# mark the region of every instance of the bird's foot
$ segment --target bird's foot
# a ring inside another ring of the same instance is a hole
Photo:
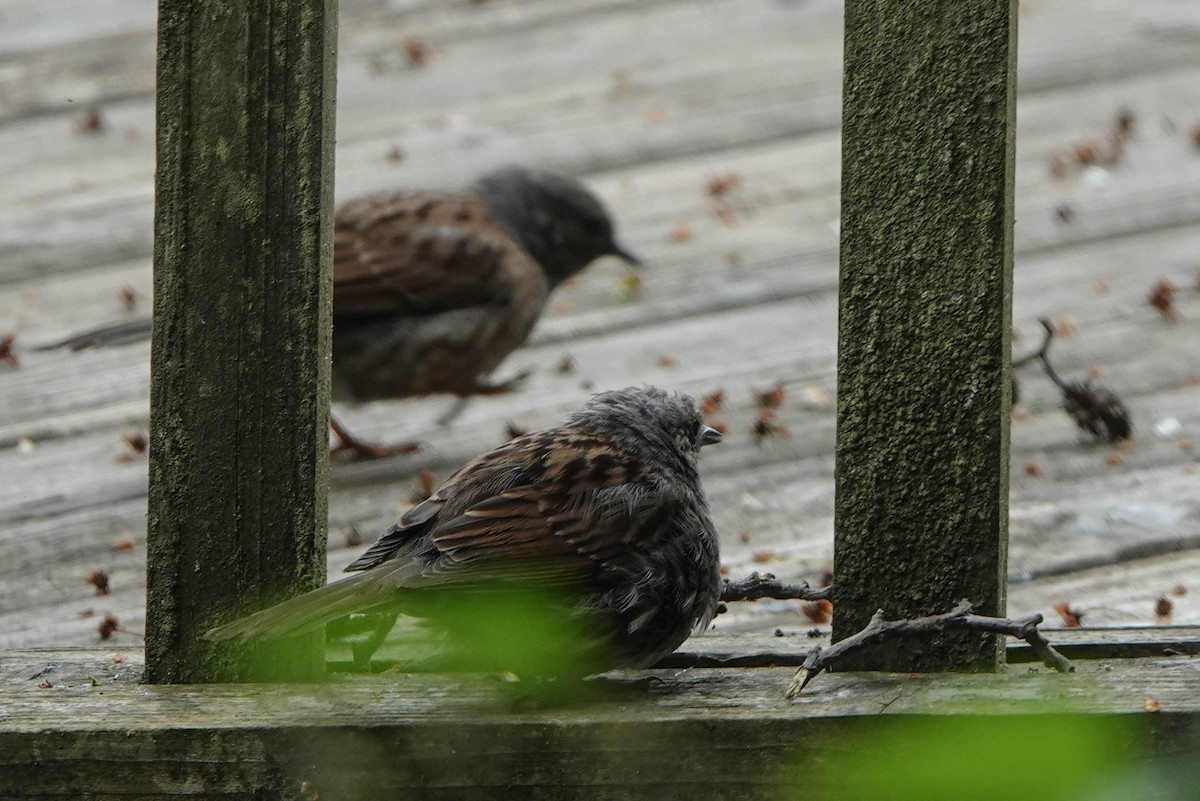
[[[517,390],[532,373],[533,369],[528,369],[507,380],[495,383],[478,380],[461,392],[451,408],[437,418],[437,423],[444,427],[449,426],[465,409],[469,402],[470,397],[476,395],[494,395],[505,394]]]
[[[335,416],[330,415],[330,427],[334,434],[337,442],[330,450],[330,456],[334,457],[344,453],[350,453],[352,459],[364,461],[414,453],[420,450],[420,444],[415,441],[408,441],[392,444],[373,442],[362,440],[349,431]]]
[[[533,373],[533,369],[526,369],[509,379],[502,382],[491,383],[484,381],[477,381],[472,388],[471,394],[488,395],[504,394],[517,390]]]

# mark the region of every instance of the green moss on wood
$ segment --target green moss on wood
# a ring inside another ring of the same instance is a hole
[[[968,3],[951,0],[911,3],[848,0],[846,8],[842,198],[836,530],[837,640],[859,629],[879,606],[891,617],[943,612],[966,596],[986,615],[1003,612],[1006,559],[1012,232],[1012,174],[1015,73],[1015,1]],[[1001,653],[993,637],[957,634],[934,641],[889,644],[855,663],[860,667],[912,670],[994,667]]]
[[[283,652],[216,646],[199,639],[215,623],[324,582],[331,277],[331,207],[336,0],[277,0],[247,4],[200,0],[161,0],[159,10],[154,324],[148,557],[147,676],[151,682],[200,682],[246,677],[314,677],[322,674],[321,653],[312,638]]]

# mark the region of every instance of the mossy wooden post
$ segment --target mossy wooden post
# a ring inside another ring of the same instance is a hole
[[[895,618],[947,611],[961,598],[970,598],[982,614],[1004,613],[1006,572],[1016,11],[1016,0],[846,0],[835,546],[836,601],[835,640],[859,630],[878,607]],[[899,670],[995,669],[1003,655],[995,636],[957,633],[933,640],[886,643],[852,663],[855,669]]]
[[[158,21],[157,146],[146,655],[148,681],[159,683],[225,681],[237,678],[317,678],[324,670],[319,637],[306,637],[283,648],[218,645],[202,640],[202,633],[216,623],[324,583],[331,280],[331,207],[336,0],[264,0],[245,4],[220,0],[160,0]]]

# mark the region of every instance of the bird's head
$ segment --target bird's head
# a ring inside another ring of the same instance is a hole
[[[498,220],[541,265],[551,285],[555,286],[582,270],[596,259],[606,255],[617,256],[635,267],[641,260],[616,241],[613,223],[603,203],[579,181],[553,172],[510,166],[490,172],[479,179],[476,186]]]

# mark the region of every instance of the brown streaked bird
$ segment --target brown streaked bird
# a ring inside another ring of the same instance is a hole
[[[721,440],[718,432],[705,425],[693,399],[647,386],[597,394],[558,427],[521,436],[475,459],[447,479],[429,498],[411,509],[347,569],[358,574],[207,632],[209,640],[248,639],[304,634],[353,613],[407,614],[426,619],[465,653],[468,667],[541,675],[588,675],[620,667],[646,668],[676,649],[695,628],[705,626],[716,612],[720,591],[718,539],[698,475],[698,456],[702,446]],[[520,644],[515,650],[479,653],[479,641]],[[536,637],[525,628],[530,609],[512,599],[530,599],[536,606]],[[556,648],[565,654],[528,653]]]
[[[602,256],[614,255],[636,266],[640,261],[615,240],[613,223],[602,202],[579,181],[553,172],[510,166],[487,173],[466,190],[456,192],[410,191],[377,193],[345,202],[335,210],[333,285],[333,399],[363,402],[444,393],[461,397],[510,391],[523,376],[501,384],[487,381],[493,370],[528,338],[554,288]],[[129,321],[78,334],[37,349],[68,347],[74,350],[139,341],[150,335],[150,320]],[[335,420],[331,422],[345,449],[367,457],[414,449],[411,443],[382,447],[358,441]]]

